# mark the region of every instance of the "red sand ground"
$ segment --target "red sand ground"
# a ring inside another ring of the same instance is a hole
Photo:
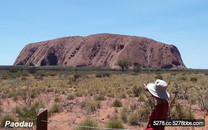
[[[122,108],[117,108],[111,106],[112,103],[114,99],[112,98],[108,98],[107,100],[103,101],[101,101],[101,109],[99,109],[94,113],[89,114],[83,109],[81,109],[79,105],[72,105],[65,108],[63,112],[54,114],[49,120],[54,121],[48,124],[48,126],[49,130],[72,130],[77,127],[69,124],[72,124],[77,125],[83,120],[87,118],[93,119],[97,121],[99,124],[99,126],[104,127],[107,122],[116,114],[116,108],[117,110],[118,114],[120,112]],[[199,111],[199,106],[193,104],[192,108],[196,110],[195,113],[197,119],[204,119],[205,117],[205,126],[203,127],[166,127],[166,130],[208,130],[208,111],[207,113]],[[21,101],[14,102],[12,99],[7,99],[3,101],[1,100],[1,106],[2,106],[4,110],[10,111],[18,104],[25,104]],[[136,103],[136,102],[135,98],[128,98],[124,99],[121,99],[123,103],[125,106],[129,106]],[[140,126],[129,126],[125,125],[125,128],[132,129],[136,129],[141,130],[145,128],[147,124],[147,122],[143,122]],[[84,98],[80,97],[73,100],[69,100],[66,102],[70,103],[74,103],[77,104],[84,100]],[[184,101],[180,101],[183,105],[187,106],[186,102]],[[50,98],[55,95],[48,95],[48,100],[50,100]],[[46,99],[46,97],[42,96],[39,100],[43,99],[42,98]],[[90,96],[89,98],[85,98],[85,100],[91,100]]]

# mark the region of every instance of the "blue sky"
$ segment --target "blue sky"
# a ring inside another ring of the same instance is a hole
[[[26,44],[41,41],[53,39],[60,37],[79,35],[84,36],[99,33],[109,33],[130,35],[146,37],[165,43],[177,46],[180,52],[185,65],[189,68],[193,68],[208,69],[208,7],[208,0],[174,0],[170,1],[164,0],[32,0],[0,0],[0,7],[0,65],[12,65],[22,49]]]

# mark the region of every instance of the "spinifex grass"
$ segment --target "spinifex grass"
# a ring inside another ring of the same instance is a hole
[[[203,110],[207,110],[206,96],[208,92],[208,76],[203,72],[199,73],[178,71],[178,72],[156,72],[125,73],[111,72],[110,74],[97,72],[79,73],[75,72],[71,73],[33,73],[35,74],[25,73],[23,74],[12,72],[0,74],[0,99],[4,99],[5,102],[12,100],[16,104],[12,105],[10,109],[12,110],[20,103],[29,108],[34,103],[41,100],[45,106],[54,110],[54,112],[61,112],[66,109],[59,108],[64,106],[69,102],[76,102],[77,107],[87,111],[88,114],[93,114],[105,107],[105,102],[111,108],[114,100],[118,99],[123,104],[118,107],[119,116],[123,122],[133,125],[139,124],[137,121],[138,118],[147,118],[147,116],[151,111],[150,109],[146,110],[141,109],[141,105],[133,104],[130,101],[135,98],[135,102],[144,103],[153,98],[144,89],[144,83],[155,82],[155,78],[162,78],[169,83],[168,90],[171,96],[170,103],[171,111],[171,115],[178,116],[179,107],[176,108],[177,103],[182,101],[186,103],[185,108],[189,109],[193,105],[198,105]],[[86,97],[90,97],[93,100],[86,103],[80,102]],[[4,102],[0,104],[2,111],[6,110]],[[119,110],[127,107],[131,111],[125,112]],[[192,118],[193,114],[190,114]],[[104,76],[100,74],[105,74]],[[113,102],[108,102],[110,100]],[[152,103],[147,105],[154,104]]]

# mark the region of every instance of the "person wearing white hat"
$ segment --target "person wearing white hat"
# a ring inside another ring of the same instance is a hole
[[[158,79],[154,82],[156,83],[147,83],[149,84],[145,85],[145,89],[156,99],[157,103],[151,114],[149,116],[149,121],[147,126],[145,130],[164,130],[164,126],[153,126],[153,120],[164,120],[166,119],[169,107],[167,99],[171,98],[170,97],[170,94],[166,91],[168,86],[168,84],[163,80]]]

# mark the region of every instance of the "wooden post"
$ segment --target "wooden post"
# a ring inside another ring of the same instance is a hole
[[[48,115],[47,110],[46,108],[43,108],[39,109],[39,112],[37,116],[36,129],[37,130],[47,130],[47,126],[48,122],[47,123],[48,119]]]

